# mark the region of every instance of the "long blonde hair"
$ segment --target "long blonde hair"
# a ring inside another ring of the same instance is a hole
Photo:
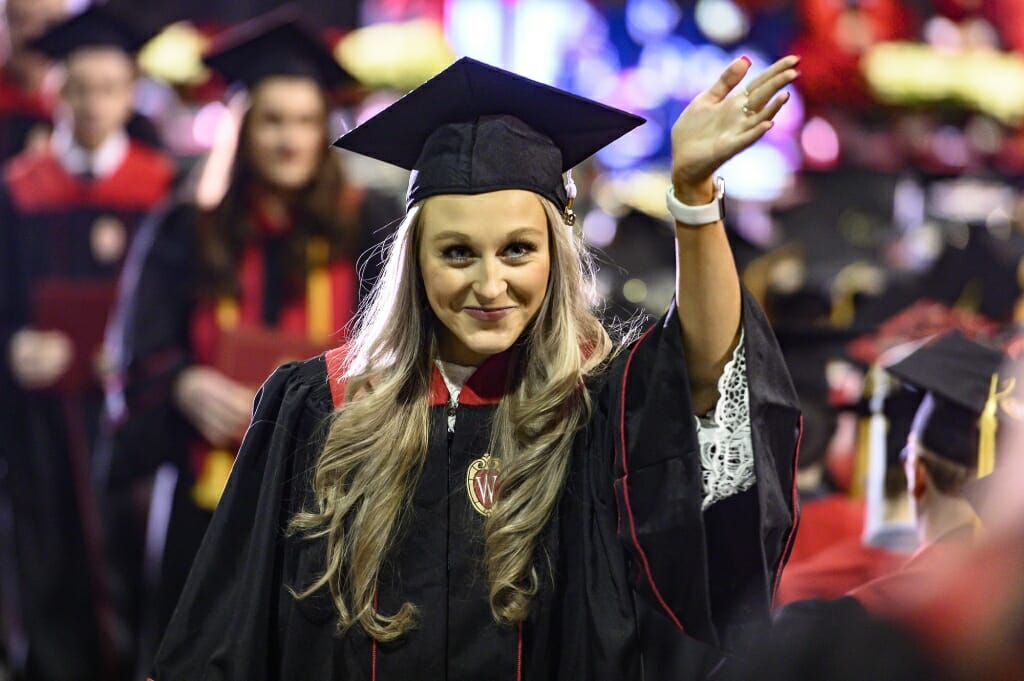
[[[396,640],[416,625],[417,606],[406,601],[396,613],[380,613],[373,605],[379,572],[416,485],[428,449],[430,378],[437,351],[436,318],[428,304],[418,264],[420,205],[412,207],[396,232],[382,275],[353,328],[345,366],[345,403],[333,414],[314,476],[315,510],[300,512],[292,519],[291,530],[312,538],[326,538],[326,567],[323,575],[295,596],[302,599],[326,586],[338,611],[338,634],[358,623],[375,641]],[[501,461],[501,481],[494,506],[484,525],[485,561],[492,613],[498,622],[513,623],[525,620],[541,579],[535,566],[539,540],[564,486],[574,437],[591,412],[584,380],[601,370],[613,351],[613,343],[595,314],[597,299],[591,256],[551,202],[542,199],[547,217],[551,265],[546,294],[539,312],[516,345],[514,368],[493,420],[490,452]]]

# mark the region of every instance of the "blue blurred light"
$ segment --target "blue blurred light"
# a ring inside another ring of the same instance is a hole
[[[697,46],[683,66],[681,75],[682,88],[676,93],[676,97],[687,102],[714,84],[729,63],[733,61],[732,57],[720,47],[708,44]]]
[[[650,110],[660,107],[668,97],[668,93],[657,72],[652,69],[641,68],[624,70],[621,75],[621,88],[619,93],[622,105],[629,110]]]
[[[673,37],[662,41],[652,42],[644,47],[639,59],[639,68],[647,71],[656,73],[665,92],[674,98],[680,98],[684,92],[688,92],[690,74],[688,64],[695,49],[689,41],[677,37]]]
[[[504,22],[504,4],[493,0],[450,0],[446,21],[446,35],[455,54],[469,56],[494,65],[505,66],[503,26]]]
[[[583,0],[521,0],[515,5],[511,70],[527,77],[547,83],[553,83],[559,75],[563,55],[579,38],[581,27],[587,24],[587,15],[594,12]]]
[[[665,128],[655,120],[648,120],[647,122],[598,152],[598,159],[607,167],[613,169],[623,169],[631,167],[658,151],[664,142]]]
[[[626,26],[630,36],[639,44],[643,44],[666,37],[676,28],[683,16],[681,9],[673,0],[627,0],[626,7]]]
[[[750,22],[745,12],[731,0],[698,0],[694,10],[694,17],[698,27],[704,35],[716,43],[726,45],[732,45],[744,38],[748,34],[750,27]]]
[[[615,239],[617,232],[617,224],[615,219],[600,209],[594,209],[585,215],[583,222],[583,234],[586,241],[592,246],[602,248],[609,246]]]
[[[607,47],[601,51],[579,56],[575,70],[574,79],[574,90],[583,96],[600,101],[606,101],[612,97],[618,85],[620,64],[614,51]]]
[[[754,201],[771,201],[780,197],[790,183],[794,169],[778,148],[762,140],[729,161],[721,167],[719,174],[725,179],[727,192],[734,199]]]

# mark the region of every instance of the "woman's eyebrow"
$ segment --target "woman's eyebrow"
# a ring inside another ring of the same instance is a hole
[[[451,230],[447,230],[437,234],[432,237],[432,241],[439,241],[447,239],[466,240],[470,239],[469,235],[462,232]]]
[[[538,237],[544,236],[542,230],[531,226],[523,226],[510,231],[505,235],[509,239],[521,238],[527,236]],[[431,238],[432,241],[439,241],[451,239],[454,240],[468,241],[472,239],[471,235],[455,230],[447,230],[438,233]]]
[[[544,236],[543,230],[530,226],[525,226],[513,230],[507,234],[508,238],[518,238],[527,236],[538,237]]]

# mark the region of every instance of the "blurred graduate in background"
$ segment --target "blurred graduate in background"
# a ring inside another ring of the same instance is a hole
[[[55,130],[45,147],[15,156],[4,169],[0,203],[0,347],[4,350],[0,371],[0,435],[5,445],[16,537],[3,551],[16,557],[20,617],[11,628],[13,667],[34,679],[86,679],[107,677],[110,672],[110,626],[102,614],[106,611],[98,516],[89,476],[102,402],[101,380],[107,365],[100,352],[104,326],[125,257],[141,219],[168,195],[175,167],[165,155],[132,141],[124,129],[132,111],[136,78],[135,54],[151,34],[104,7],[95,7],[52,27],[29,46],[64,65]]]
[[[222,34],[205,57],[209,68],[247,89],[248,104],[241,121],[226,191],[218,204],[206,210],[190,199],[177,200],[152,218],[131,258],[109,344],[117,369],[109,390],[113,431],[103,475],[119,618],[138,641],[125,642],[124,657],[135,661],[143,678],[219,497],[250,415],[256,389],[275,367],[286,360],[315,355],[339,340],[363,293],[359,274],[375,279],[380,260],[369,252],[401,209],[396,203],[350,183],[343,175],[339,157],[330,150],[329,116],[335,92],[357,86],[294,7],[288,6]],[[151,499],[148,514],[133,503],[139,497]]]
[[[32,49],[29,43],[65,15],[66,0],[6,0],[3,11],[7,33],[1,37],[7,41],[0,73],[0,163],[28,148],[37,149],[44,148],[53,124],[51,120],[56,94],[46,83],[52,62],[45,53]]]

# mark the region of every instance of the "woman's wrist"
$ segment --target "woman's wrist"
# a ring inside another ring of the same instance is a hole
[[[710,176],[705,179],[694,182],[673,177],[673,188],[676,199],[685,204],[693,206],[705,205],[713,201],[715,197],[715,188],[713,178]]]

